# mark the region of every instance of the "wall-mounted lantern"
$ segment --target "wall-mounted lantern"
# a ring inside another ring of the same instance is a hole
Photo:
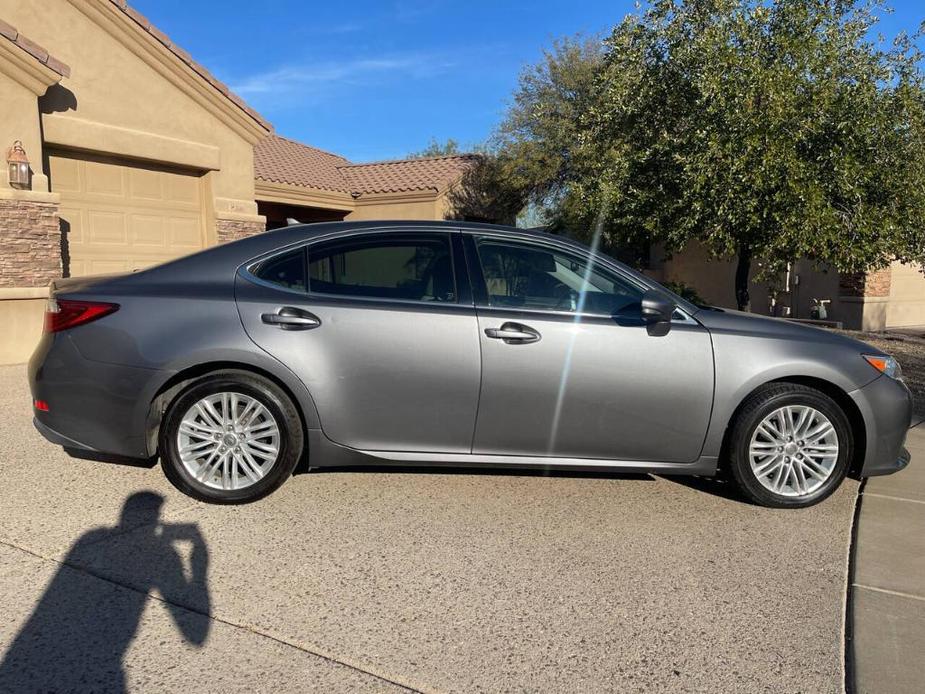
[[[8,151],[7,156],[9,182],[12,187],[26,190],[31,188],[30,181],[30,164],[25,151],[20,140],[16,140]]]

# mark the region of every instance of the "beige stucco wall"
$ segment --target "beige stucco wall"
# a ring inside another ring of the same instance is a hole
[[[108,2],[80,0],[44,0],[40,2],[0,0],[0,16],[71,67],[71,77],[62,79],[54,99],[46,99],[45,138],[48,143],[208,170],[215,169],[211,184],[215,210],[255,215],[253,168],[253,141],[257,136],[242,129],[236,107],[200,78],[198,86],[181,86],[190,70],[155,40]]]
[[[46,302],[45,298],[13,299],[0,297],[0,325],[4,325],[4,334],[0,342],[0,364],[20,363],[27,360],[38,341],[41,334],[44,309]]]
[[[254,194],[253,146],[267,131],[114,5],[103,0],[0,0],[0,17],[72,69],[69,77],[62,78],[4,38],[0,53],[0,155],[17,139],[21,140],[33,167],[33,190],[49,190],[42,157],[53,149],[68,149],[153,162],[197,173],[201,178],[207,243],[217,242],[216,226],[243,225],[262,230],[264,221],[257,213]],[[30,298],[30,289],[12,287],[0,297],[0,320],[5,329],[0,337],[0,363],[22,362],[31,353],[40,331],[43,300]],[[0,196],[34,198],[38,193],[17,193],[8,187],[4,168]],[[52,193],[41,200],[57,202],[52,179]]]
[[[446,207],[445,196],[439,196],[433,193],[423,193],[425,194],[361,196],[356,202],[355,208],[346,216],[346,220],[444,220]]]
[[[838,272],[814,266],[809,260],[798,260],[791,267],[791,296],[780,295],[779,302],[792,307],[792,317],[804,319],[810,318],[814,298],[830,300],[827,306],[828,319],[843,322],[846,327],[880,330],[885,325],[887,305],[883,300],[845,298],[841,295]],[[652,250],[654,274],[656,280],[682,282],[695,288],[708,303],[722,307],[735,308],[736,304],[734,289],[735,261],[713,260],[700,244],[692,243],[682,251],[667,259],[663,258],[663,251],[657,247]],[[767,283],[752,281],[750,288],[752,312],[770,314],[770,300]]]
[[[11,239],[7,234],[18,233],[17,222],[35,218],[23,212],[16,217],[10,211],[10,206],[21,200],[26,204],[39,203],[52,209],[57,209],[57,196],[47,193],[47,180],[43,168],[40,120],[37,97],[58,79],[57,75],[40,64],[4,38],[0,38],[0,143],[0,172],[0,197],[5,203],[0,214],[9,215],[0,220],[0,252],[4,252],[4,271],[17,268],[16,256],[30,256],[29,250],[38,236],[35,232],[27,239]],[[40,336],[45,301],[42,297],[45,289],[28,287],[21,289],[5,286],[0,289],[0,324],[3,328],[0,338],[0,364],[18,363],[27,360]],[[34,191],[18,191],[9,186],[6,168],[6,152],[15,139],[22,141],[33,172],[32,183]],[[16,277],[29,273],[15,272]]]
[[[6,168],[6,160],[7,150],[15,140],[21,140],[34,172],[42,175],[42,164],[41,129],[36,95],[22,84],[3,71],[4,56],[0,53],[0,163],[3,167],[0,179],[0,188],[10,190]],[[43,180],[34,180],[35,187],[41,189],[45,184]]]
[[[896,262],[891,265],[892,272],[890,290],[890,298],[885,319],[886,327],[925,326],[925,276],[919,267]]]
[[[736,303],[734,283],[736,264],[732,261],[712,259],[701,244],[695,242],[690,244],[681,252],[673,254],[670,258],[665,258],[663,249],[658,246],[652,248],[652,262],[655,278],[661,281],[680,282],[693,287],[708,304],[723,307],[736,308]],[[752,282],[750,292],[752,311],[757,313],[768,314],[770,310],[766,285]]]

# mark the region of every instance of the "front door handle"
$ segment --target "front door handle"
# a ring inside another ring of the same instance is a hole
[[[534,329],[525,325],[512,322],[506,322],[499,328],[488,328],[484,331],[487,337],[494,339],[501,339],[507,344],[521,344],[535,342],[539,341],[541,337],[540,333]]]
[[[321,325],[321,320],[316,316],[307,311],[293,307],[283,307],[275,313],[264,313],[261,317],[262,322],[286,330],[306,330],[315,328]]]

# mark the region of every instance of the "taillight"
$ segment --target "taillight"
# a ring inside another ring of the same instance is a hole
[[[88,323],[118,310],[119,304],[70,300],[51,298],[48,302],[45,314],[44,329],[46,333],[53,333]]]

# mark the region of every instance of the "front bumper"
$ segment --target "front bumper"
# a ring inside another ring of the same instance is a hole
[[[861,413],[864,420],[866,433],[866,446],[863,465],[860,471],[861,477],[891,474],[905,468],[910,461],[911,455],[904,446],[912,415],[912,396],[905,384],[885,376],[881,376],[863,388],[853,392],[851,396]]]

